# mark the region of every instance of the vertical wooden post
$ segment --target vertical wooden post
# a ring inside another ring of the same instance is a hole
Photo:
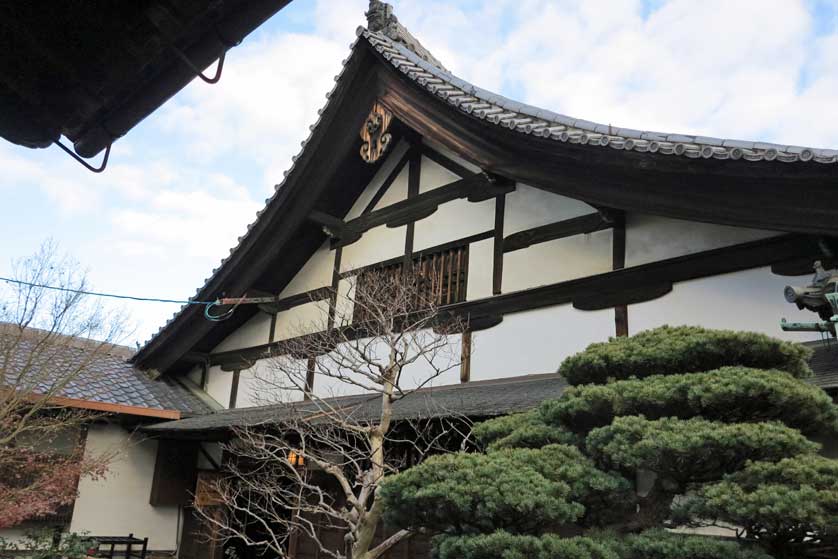
[[[335,327],[334,326],[336,314],[336,308],[338,293],[340,278],[340,270],[342,254],[342,247],[338,247],[335,251],[334,266],[331,285],[331,290],[329,302],[328,331]]]
[[[237,369],[233,371],[232,379],[230,397],[228,409],[233,409],[236,407],[237,395],[239,386],[240,374],[240,370]]]
[[[419,193],[420,189],[422,154],[420,146],[414,145],[410,147],[408,170],[408,188],[407,199],[415,198]],[[411,221],[406,227],[404,262],[404,269],[407,270],[411,262],[414,248],[415,226],[415,222]]]
[[[500,295],[502,291],[503,260],[503,242],[504,226],[505,204],[505,194],[495,197],[494,247],[493,262],[493,295]]]
[[[271,313],[270,321],[268,343],[273,343],[275,340],[275,335],[278,313]]]
[[[469,330],[465,330],[462,335],[461,363],[460,380],[463,383],[469,382],[470,378],[471,359],[472,347],[472,332]]]
[[[614,217],[615,221],[612,230],[612,268],[616,270],[625,268],[626,250],[626,240],[625,217],[624,212],[617,212]],[[615,306],[615,328],[616,336],[622,337],[629,335],[628,316],[628,310],[626,304]]]
[[[304,400],[310,400],[313,392],[315,380],[315,370],[316,364],[315,357],[309,357],[307,364],[307,368],[306,383],[304,395]]]

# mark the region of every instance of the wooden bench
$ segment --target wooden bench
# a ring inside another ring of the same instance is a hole
[[[148,537],[142,539],[135,537],[133,533],[126,536],[91,536],[92,545],[87,552],[88,557],[112,559],[118,557],[123,557],[127,559],[145,559],[148,545]]]

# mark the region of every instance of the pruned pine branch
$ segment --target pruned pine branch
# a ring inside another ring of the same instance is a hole
[[[283,352],[254,370],[255,382],[263,403],[281,403],[274,421],[235,430],[235,440],[225,446],[227,461],[224,475],[216,487],[222,506],[199,507],[199,511],[220,537],[238,539],[249,545],[263,548],[280,557],[288,557],[294,541],[303,538],[319,549],[322,556],[338,559],[375,559],[412,534],[404,529],[378,541],[374,539],[381,520],[382,506],[377,490],[388,475],[422,461],[425,456],[460,449],[470,439],[471,423],[454,411],[435,406],[431,392],[420,390],[460,365],[458,335],[465,328],[457,319],[442,316],[432,294],[422,288],[424,279],[418,275],[365,272],[343,293],[334,295],[332,310],[323,309],[319,320],[301,326],[295,336],[283,342]],[[423,412],[400,416],[393,404],[405,398],[413,398],[412,407]],[[327,531],[346,534],[346,545],[335,545],[334,537],[326,538]],[[410,367],[422,368],[420,377],[408,375]]]

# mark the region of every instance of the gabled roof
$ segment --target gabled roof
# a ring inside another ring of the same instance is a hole
[[[360,163],[358,130],[376,99],[393,112],[397,124],[448,148],[483,169],[508,178],[599,206],[690,220],[792,232],[838,236],[838,164],[838,151],[626,129],[577,119],[520,103],[477,87],[453,75],[397,21],[388,5],[371,0],[367,28],[361,28],[317,122],[274,193],[233,249],[197,290],[195,299],[210,300],[224,294],[237,297],[250,289],[281,289],[325,238],[319,228],[307,223],[306,217],[314,208],[341,217],[379,166]],[[207,352],[255,311],[241,307],[232,320],[217,324],[206,323],[195,306],[183,306],[139,351],[133,360],[143,367],[155,367],[166,373],[192,350]]]
[[[51,399],[59,405],[143,416],[176,418],[210,412],[211,408],[175,379],[163,377],[154,381],[148,373],[133,366],[128,360],[134,351],[124,346],[106,344],[30,329],[21,333],[13,326],[0,323],[0,335],[5,337],[0,345],[3,349],[0,359],[0,370],[6,374],[6,385],[20,385],[12,380],[19,374],[34,375],[39,385],[48,386],[69,374],[80,371]]]

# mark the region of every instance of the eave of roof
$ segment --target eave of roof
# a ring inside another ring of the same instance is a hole
[[[83,2],[41,4],[28,2],[3,3],[0,14],[0,134],[11,142],[29,147],[47,147],[64,135],[73,142],[77,152],[84,157],[92,157],[127,132],[195,78],[198,68],[205,68],[287,4],[291,0],[228,0],[224,2],[169,0],[154,0],[138,3],[119,3],[90,0]],[[177,56],[179,51],[190,63]]]
[[[413,392],[394,403],[393,416],[394,421],[450,417],[485,418],[533,409],[544,400],[559,397],[568,384],[558,373],[528,375],[425,388]],[[224,410],[197,417],[147,426],[143,429],[146,433],[162,436],[188,436],[207,433],[227,433],[230,429],[303,418],[322,417],[327,420],[329,415],[324,410],[340,409],[355,422],[376,422],[380,414],[379,396],[366,394],[325,399],[321,402],[303,402]]]
[[[568,143],[607,147],[612,149],[665,154],[704,159],[762,161],[838,163],[838,150],[671,133],[638,130],[597,123],[560,114],[513,100],[473,85],[430,62],[396,38],[360,27],[356,33],[366,40],[393,66],[427,91],[468,115],[521,133]]]

